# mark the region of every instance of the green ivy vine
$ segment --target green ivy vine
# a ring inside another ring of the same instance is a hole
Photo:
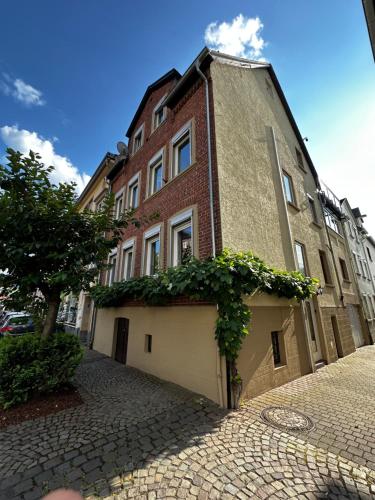
[[[217,305],[218,313],[215,336],[221,353],[234,367],[244,339],[248,334],[248,326],[252,315],[243,298],[258,292],[300,301],[312,297],[316,292],[318,280],[305,276],[298,272],[287,272],[273,269],[251,253],[234,253],[226,248],[220,255],[203,260],[192,259],[183,265],[169,269],[154,276],[145,276],[115,283],[111,287],[98,285],[91,290],[91,294],[98,308],[120,306],[125,300],[139,300],[150,306],[165,305],[171,299],[178,296],[185,296],[191,299],[207,301]],[[232,377],[238,377],[235,368]]]

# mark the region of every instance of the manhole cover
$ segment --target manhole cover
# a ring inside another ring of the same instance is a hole
[[[261,417],[263,421],[276,427],[282,429],[286,430],[301,431],[311,430],[314,426],[312,421],[309,417],[298,411],[288,407],[276,406],[274,407],[266,407],[261,413]]]

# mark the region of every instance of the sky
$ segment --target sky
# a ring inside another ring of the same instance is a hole
[[[56,167],[54,181],[74,180],[81,191],[107,151],[116,152],[116,142],[122,140],[147,86],[173,67],[183,73],[204,45],[232,54],[270,62],[274,67],[303,137],[308,137],[307,147],[320,176],[340,198],[347,197],[352,207],[359,206],[367,216],[366,227],[375,236],[375,70],[361,0],[214,0],[181,2],[168,0],[131,2],[123,0],[84,0],[77,2],[52,2],[48,0],[2,0],[2,34],[0,48],[0,159],[4,159],[5,148],[9,146],[26,153],[30,149],[41,152],[43,161]]]

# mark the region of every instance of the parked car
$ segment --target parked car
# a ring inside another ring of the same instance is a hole
[[[25,316],[25,315],[29,316],[29,314],[27,312],[23,311],[19,312],[13,311],[5,311],[0,317],[0,327],[1,327],[8,321],[10,317],[21,316]]]
[[[5,336],[17,336],[22,335],[29,332],[34,332],[35,328],[31,316],[28,314],[24,314],[17,313],[12,315],[9,315],[3,323],[0,328],[0,335]]]

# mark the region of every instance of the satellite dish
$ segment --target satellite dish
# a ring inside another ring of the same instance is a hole
[[[126,156],[128,153],[128,149],[125,143],[121,141],[120,141],[118,142],[117,143],[117,149],[120,155]]]

